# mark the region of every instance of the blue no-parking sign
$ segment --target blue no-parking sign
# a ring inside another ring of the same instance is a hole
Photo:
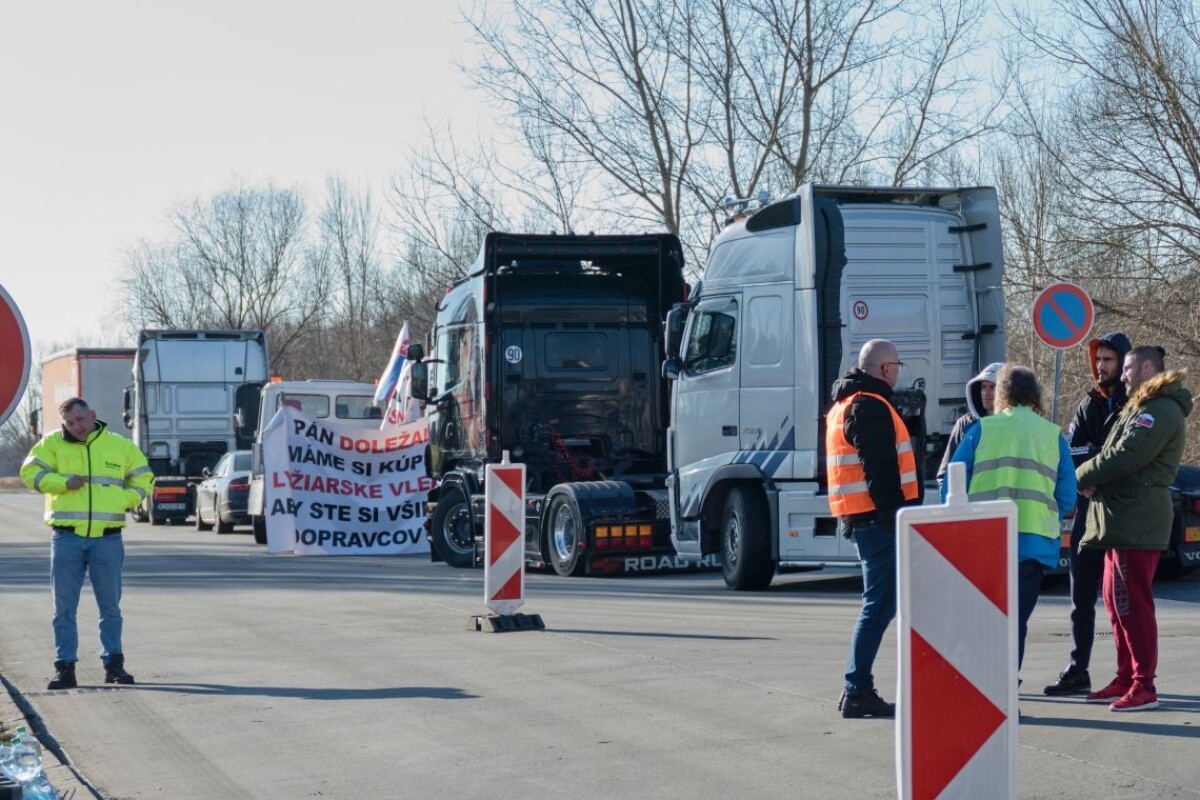
[[[1033,305],[1032,321],[1035,331],[1040,339],[1052,348],[1067,349],[1084,341],[1091,329],[1094,317],[1093,303],[1086,291],[1075,284],[1061,282],[1050,285],[1040,292]]]

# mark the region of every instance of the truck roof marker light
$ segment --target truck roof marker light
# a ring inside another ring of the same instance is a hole
[[[270,379],[270,383],[282,383],[282,377],[277,375],[273,375]]]

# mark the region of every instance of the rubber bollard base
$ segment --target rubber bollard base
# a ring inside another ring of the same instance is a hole
[[[540,615],[519,613],[511,615],[478,615],[468,618],[467,626],[468,630],[479,631],[485,630],[485,625],[488,632],[499,633],[521,631],[545,631],[545,625]]]

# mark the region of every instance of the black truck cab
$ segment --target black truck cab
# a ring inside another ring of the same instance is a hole
[[[668,520],[657,516],[656,494],[664,491],[669,388],[658,367],[664,358],[663,320],[670,307],[684,298],[682,247],[671,234],[628,236],[572,236],[490,233],[470,274],[450,289],[439,304],[429,359],[414,364],[414,395],[427,402],[430,427],[428,471],[440,484],[430,498],[432,556],[463,567],[474,562],[475,540],[482,537],[483,470],[509,452],[512,461],[526,464],[527,484],[526,558],[530,563],[553,565],[561,574],[619,571],[621,557],[670,552]],[[598,525],[605,543],[595,541]]]

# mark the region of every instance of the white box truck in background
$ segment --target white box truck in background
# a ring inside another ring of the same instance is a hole
[[[41,434],[53,430],[60,425],[59,404],[72,397],[82,397],[96,413],[98,419],[106,423],[111,431],[124,435],[129,433],[123,422],[122,395],[128,384],[136,350],[132,348],[106,348],[78,347],[58,351],[43,359],[41,367],[41,409],[39,423]]]
[[[380,427],[384,410],[374,405],[375,384],[349,381],[313,379],[302,381],[282,381],[274,379],[262,388],[256,426],[253,432],[253,456],[248,498],[248,510],[257,544],[266,544],[266,528],[265,523],[267,503],[261,442],[262,429],[268,424],[282,405],[289,403],[313,419],[333,419],[353,425],[376,429]]]
[[[144,452],[156,477],[154,490],[144,509],[135,510],[135,518],[158,524],[186,519],[194,511],[194,484],[203,478],[203,469],[212,468],[225,452],[250,449],[256,429],[260,390],[269,377],[265,334],[258,330],[143,330],[138,334],[136,355],[132,370],[132,384],[125,393],[123,414],[133,439]]]
[[[679,554],[695,559],[719,552],[727,585],[735,589],[765,588],[778,569],[857,563],[853,543],[840,536],[828,505],[823,423],[833,382],[855,362],[862,344],[877,337],[895,342],[904,366],[895,400],[923,457],[925,479],[932,479],[954,421],[965,410],[964,385],[982,366],[1005,358],[1002,245],[997,195],[993,188],[885,188],[810,186],[730,222],[715,241],[702,280],[687,302],[667,315],[668,354],[663,373],[673,380],[668,452],[672,540]]]

